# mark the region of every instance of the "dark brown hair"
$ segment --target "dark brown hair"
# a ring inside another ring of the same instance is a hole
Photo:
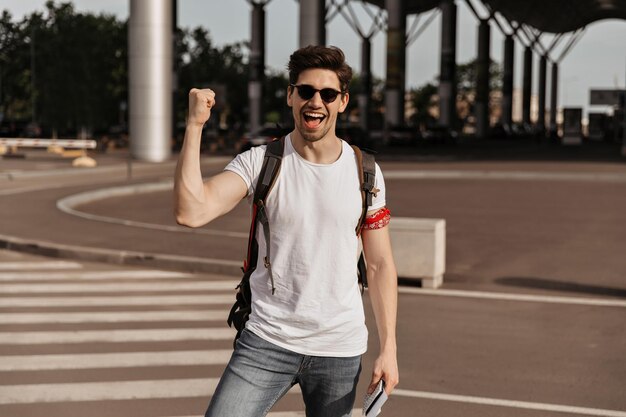
[[[332,46],[328,47],[315,45],[309,45],[295,51],[291,56],[288,64],[289,78],[290,84],[295,84],[303,71],[310,69],[327,69],[335,72],[339,79],[341,92],[346,92],[352,77],[352,68],[346,63],[344,54],[339,48]]]

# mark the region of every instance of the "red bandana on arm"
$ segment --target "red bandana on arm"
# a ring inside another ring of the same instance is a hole
[[[362,230],[373,230],[382,228],[388,225],[390,221],[390,211],[387,207],[383,207],[372,214],[367,216],[362,226]]]

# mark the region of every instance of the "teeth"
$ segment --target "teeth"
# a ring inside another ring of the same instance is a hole
[[[311,112],[307,112],[303,114],[308,117],[318,118],[321,118],[326,117],[323,114]]]

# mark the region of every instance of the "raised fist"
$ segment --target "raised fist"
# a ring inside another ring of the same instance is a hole
[[[192,88],[189,93],[189,107],[187,124],[204,125],[209,118],[211,113],[211,109],[215,103],[215,92],[209,89],[202,89]]]

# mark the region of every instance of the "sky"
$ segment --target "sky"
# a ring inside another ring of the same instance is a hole
[[[582,107],[587,111],[606,111],[605,107],[589,107],[589,88],[626,88],[626,20],[613,19],[595,22],[588,26],[583,37],[562,61],[560,67],[559,107]],[[247,40],[250,36],[251,5],[245,0],[178,0],[178,23],[180,27],[192,28],[202,26],[208,30],[215,45],[222,45]],[[290,55],[298,46],[298,2],[294,0],[270,0],[266,8],[266,68],[278,71],[283,71]],[[407,49],[406,88],[418,87],[428,82],[435,82],[439,71],[440,25],[440,15],[437,15],[415,41]],[[344,50],[348,61],[358,73],[360,65],[360,38],[339,13],[327,25],[327,44],[337,46]],[[465,63],[477,55],[477,21],[463,0],[458,0],[457,63]],[[73,0],[76,11],[113,14],[122,19],[128,18],[130,0]],[[44,10],[45,0],[1,0],[0,9],[8,9],[16,20],[36,10]],[[376,77],[385,78],[385,33],[378,32],[374,37],[372,44],[372,71]],[[502,62],[503,36],[496,25],[491,24],[491,58],[498,62]],[[523,51],[521,45],[516,43],[514,88],[521,88],[522,80],[521,67]],[[367,31],[371,26],[371,20],[360,2],[354,2],[354,9],[363,28]],[[534,57],[533,92],[536,92],[538,57]],[[431,11],[419,17],[419,27],[427,21]],[[541,40],[546,47],[550,44],[552,36],[548,34]],[[407,28],[411,27],[417,16],[410,16],[407,21]],[[559,46],[564,46],[566,42],[562,41]]]

